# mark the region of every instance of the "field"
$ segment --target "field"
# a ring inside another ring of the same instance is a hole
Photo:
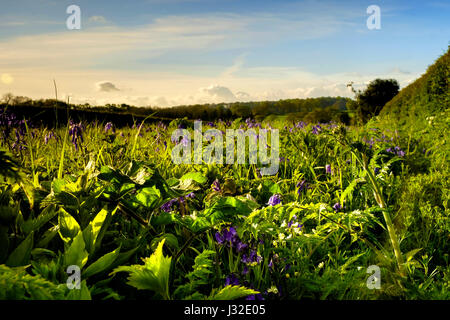
[[[162,123],[152,118],[124,127],[78,119],[54,128],[19,119],[2,109],[0,214],[0,299],[244,299],[252,300],[311,299],[450,299],[449,230],[448,110],[428,120],[397,128],[387,121],[374,119],[364,126],[347,126],[337,123],[316,123],[290,122],[286,119],[215,121],[203,125],[203,129],[267,128],[270,124],[280,130],[280,166],[277,175],[263,177],[259,173],[260,165],[173,164],[171,133],[178,128],[192,129],[193,123],[184,119]]]

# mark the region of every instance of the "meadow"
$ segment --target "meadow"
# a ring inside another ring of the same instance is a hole
[[[243,119],[210,121],[203,129],[256,129],[274,127],[280,129],[280,167],[274,176],[261,176],[259,164],[173,164],[171,133],[178,128],[193,129],[193,122],[187,120],[159,121],[152,117],[129,126],[116,126],[111,122],[98,122],[76,119],[54,128],[17,118],[5,108],[1,113],[0,194],[0,299],[242,299],[253,300],[318,299],[450,299],[449,245],[450,241],[448,146],[447,136],[450,113],[446,110],[433,118],[396,128],[385,119],[374,118],[363,126],[347,126],[340,123],[304,123],[271,116],[268,120]]]

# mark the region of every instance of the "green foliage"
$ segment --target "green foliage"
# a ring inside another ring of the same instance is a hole
[[[164,257],[162,250],[165,240],[164,238],[159,244],[154,253],[148,258],[144,258],[144,265],[121,266],[115,269],[112,273],[113,274],[120,272],[129,272],[128,284],[140,290],[151,290],[159,294],[163,299],[170,299],[169,290],[169,275],[172,257]]]
[[[399,85],[397,81],[393,79],[375,79],[368,84],[367,88],[363,91],[354,91],[356,95],[356,103],[350,103],[349,106],[351,109],[357,116],[361,122],[365,123],[372,117],[378,115],[386,103],[396,96],[399,91]]]
[[[27,267],[10,268],[4,265],[0,265],[0,300],[45,300],[64,299],[65,292],[64,287],[59,286],[38,276],[32,276],[28,274],[25,269]]]
[[[207,300],[233,300],[255,294],[258,294],[259,292],[252,289],[249,289],[245,287],[239,286],[233,286],[229,285],[220,290],[219,292],[211,294],[211,296],[207,298],[209,299]]]

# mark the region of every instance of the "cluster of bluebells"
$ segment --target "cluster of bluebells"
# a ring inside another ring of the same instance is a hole
[[[221,191],[221,187],[219,182],[217,178],[213,183],[212,186],[211,186],[214,191],[219,192]]]
[[[218,122],[220,124],[224,125],[226,127],[230,127],[232,124],[232,122],[228,120],[226,121],[221,120],[223,119],[218,119],[217,123]]]
[[[301,180],[303,181],[298,182],[296,186],[298,188],[297,192],[299,196],[305,191],[310,188],[310,187],[309,183],[305,180]]]
[[[115,127],[112,122],[107,122],[109,123],[106,123],[104,130],[106,134],[108,131],[112,131],[112,133],[115,133]]]
[[[47,145],[50,139],[52,139],[52,138],[56,140],[56,138],[55,134],[51,131],[47,133],[44,138],[44,143]]]
[[[248,271],[248,265],[253,266],[260,263],[262,260],[262,256],[258,255],[256,249],[251,249],[247,243],[242,242],[237,233],[236,229],[233,226],[228,228],[224,228],[221,232],[216,232],[215,237],[216,240],[219,245],[223,245],[235,250],[238,253],[243,253],[241,261],[245,264],[243,274],[246,274]]]
[[[191,198],[192,200],[195,196],[196,195],[192,192],[187,195],[183,197],[175,198],[170,200],[161,206],[161,210],[162,210],[165,212],[170,212],[174,210],[174,205],[179,204],[184,204],[186,198]]]
[[[286,223],[285,219],[281,224],[281,227],[285,228],[286,227],[295,233],[300,234],[303,228],[303,225],[299,222],[297,216],[295,215],[293,215],[290,221]]]
[[[321,132],[319,131],[322,131],[322,128],[320,124],[316,124],[318,125],[312,126],[311,130],[312,134],[317,135]]]
[[[188,146],[189,141],[187,136],[183,136],[181,140],[179,141],[177,141],[177,137],[176,139],[173,135],[171,138],[172,143],[176,144],[181,143],[184,147]]]
[[[342,205],[338,202],[333,205],[333,209],[337,212],[339,212],[343,209]]]
[[[405,152],[402,150],[401,149],[399,146],[395,146],[394,148],[390,147],[386,149],[386,152],[392,153],[400,157],[401,157],[405,156]]]
[[[245,121],[246,124],[248,128],[258,128],[256,127],[262,128],[261,124],[256,122],[256,120],[255,119],[247,118]]]
[[[12,146],[12,149],[16,149],[23,150],[27,149],[25,139],[26,131],[26,127],[25,120],[21,120],[16,123],[15,134],[15,141]]]
[[[279,204],[281,204],[281,199],[280,195],[276,194],[272,195],[269,199],[269,200],[267,204],[271,206],[275,206]]]
[[[247,250],[248,245],[242,242],[237,234],[236,230],[233,226],[229,228],[225,228],[220,232],[216,232],[215,237],[216,240],[218,244],[227,246],[227,247],[231,248],[236,249],[237,252],[243,252],[246,248]]]
[[[294,125],[296,127],[294,128],[302,129],[306,127],[306,123],[302,121],[299,122]]]
[[[79,147],[83,141],[83,136],[84,126],[81,122],[77,124],[72,121],[70,121],[69,134],[71,137],[71,141],[74,146],[75,146],[75,149],[77,152]]]

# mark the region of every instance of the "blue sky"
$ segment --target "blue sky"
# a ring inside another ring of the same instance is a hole
[[[450,3],[446,1],[318,1],[172,0],[102,1],[17,0],[3,3],[0,13],[0,94],[10,92],[35,98],[52,96],[52,80],[56,80],[62,97],[75,102],[98,104],[110,102],[166,106],[192,103],[261,100],[323,96],[352,96],[345,84],[351,81],[361,88],[376,77],[396,78],[403,87],[421,75],[435,59],[445,52],[450,40]],[[67,30],[66,25],[66,8],[74,3],[81,8],[81,30]],[[381,30],[369,30],[366,24],[369,14],[365,11],[372,4],[381,8]]]

